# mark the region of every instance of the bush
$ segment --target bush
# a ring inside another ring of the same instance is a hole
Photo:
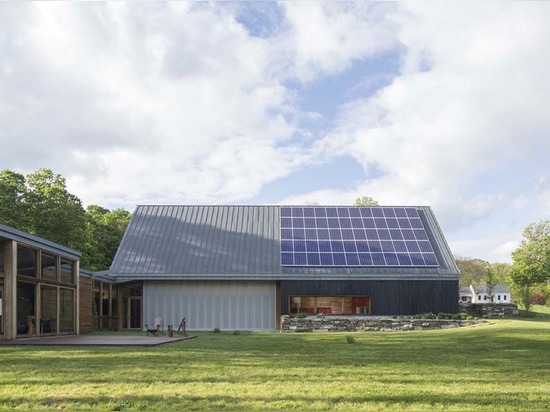
[[[354,344],[356,341],[355,337],[350,335],[347,335],[346,338],[347,343],[350,344]]]
[[[546,305],[547,301],[547,297],[544,294],[540,293],[534,293],[531,299],[531,303],[533,304],[540,305]]]
[[[219,327],[215,327],[213,331],[215,333],[220,333],[221,331]]]
[[[233,335],[240,335],[240,331],[238,330],[234,330],[233,333]]]

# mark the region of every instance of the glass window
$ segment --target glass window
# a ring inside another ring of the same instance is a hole
[[[53,287],[43,286],[41,288],[41,318],[39,324],[40,329],[40,333],[44,334],[56,332],[57,304],[57,288]]]
[[[61,280],[59,280],[63,283],[74,284],[74,262],[62,259],[61,262]]]
[[[60,304],[59,313],[60,320],[59,324],[60,332],[74,332],[74,291],[71,289],[60,289],[60,293],[59,300]]]
[[[4,272],[4,242],[0,242],[0,274],[3,274]]]
[[[32,277],[37,277],[36,251],[19,246],[17,248],[17,274]]]
[[[41,275],[42,279],[52,281],[57,281],[57,272],[56,257],[42,253],[41,266]]]

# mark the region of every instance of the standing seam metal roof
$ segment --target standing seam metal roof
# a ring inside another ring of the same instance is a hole
[[[122,279],[197,279],[204,278],[233,279],[241,278],[270,279],[329,278],[334,277],[361,278],[377,276],[387,278],[441,278],[458,279],[459,272],[451,253],[433,213],[429,207],[417,207],[440,264],[440,268],[388,267],[284,267],[280,265],[280,206],[169,206],[141,205],[136,208],[111,267],[109,273]]]

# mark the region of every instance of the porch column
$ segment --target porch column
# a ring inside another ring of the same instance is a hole
[[[75,334],[79,336],[80,322],[80,286],[79,288],[80,282],[80,264],[79,260],[76,260],[75,265],[74,271],[75,271],[74,275],[75,281],[75,300],[74,304],[75,310]]]
[[[17,255],[17,245],[16,241],[13,240],[4,242],[4,269],[5,273],[4,282],[4,306],[5,310],[4,317],[4,338],[7,340],[11,340],[17,338]]]

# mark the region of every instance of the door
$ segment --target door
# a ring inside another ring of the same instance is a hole
[[[141,322],[142,314],[142,297],[129,297],[128,311],[129,329],[142,329],[142,320]]]

